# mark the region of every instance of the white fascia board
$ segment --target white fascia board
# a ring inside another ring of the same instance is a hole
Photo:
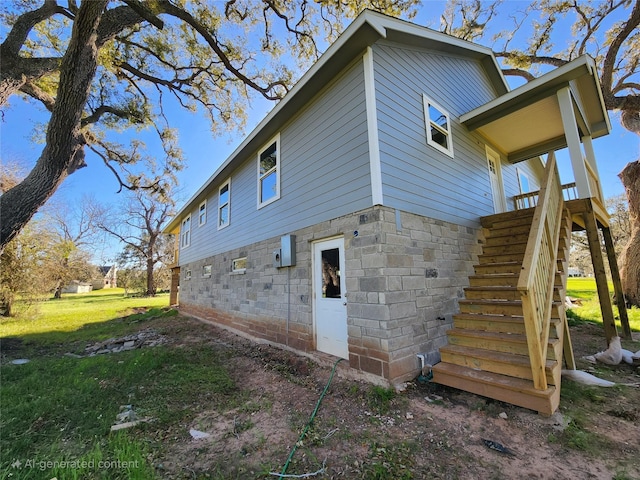
[[[535,90],[556,86],[558,83],[567,82],[578,77],[586,71],[595,78],[592,58],[584,55],[574,60],[523,85],[493,100],[470,111],[460,116],[460,122],[464,123],[474,118],[486,113],[500,105],[507,103],[521,97],[525,100],[528,95],[535,93]]]

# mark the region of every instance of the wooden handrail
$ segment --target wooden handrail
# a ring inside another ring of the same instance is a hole
[[[518,282],[517,288],[521,295],[526,335],[534,385],[536,389],[543,390],[547,388],[545,369],[553,298],[553,294],[561,219],[564,204],[563,191],[560,181],[554,153],[552,151],[548,157],[544,178],[534,213],[532,225]]]
[[[515,210],[518,210],[530,208],[537,206],[540,190],[534,191],[516,195],[513,197]],[[564,201],[574,200],[578,198],[577,187],[575,181],[567,184],[562,185],[562,190]]]
[[[596,200],[599,202],[600,206],[604,206],[604,199],[602,198],[601,191],[600,181],[598,176],[589,163],[585,159],[585,165],[587,172],[588,180],[591,193],[591,198]]]

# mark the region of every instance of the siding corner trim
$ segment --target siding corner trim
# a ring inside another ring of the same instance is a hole
[[[378,125],[376,109],[376,102],[374,76],[373,51],[369,45],[366,50],[363,57],[365,94],[369,155],[372,195],[372,205],[383,205],[382,177],[380,153],[378,133]]]

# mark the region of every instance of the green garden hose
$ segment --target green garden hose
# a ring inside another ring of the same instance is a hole
[[[337,367],[338,363],[344,359],[340,358],[335,363],[332,370],[328,381],[323,391],[318,400],[314,410],[309,419],[298,440],[293,447],[281,472],[280,477],[284,477],[291,461],[299,444],[301,443],[307,432],[312,424],[317,412],[324,397],[330,386]]]

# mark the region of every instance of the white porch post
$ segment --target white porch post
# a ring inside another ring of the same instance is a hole
[[[592,137],[589,135],[585,135],[587,136],[582,137],[582,142],[586,156],[586,160],[594,174],[596,179],[598,179],[598,183],[599,192],[594,192],[592,193],[599,195],[600,200],[604,200],[601,184],[599,180],[600,178],[598,170],[597,165],[594,148],[593,149]]]
[[[578,198],[588,198],[592,197],[587,170],[584,162],[573,104],[569,87],[558,90],[557,94],[563,126],[564,132],[566,138],[578,193]]]

